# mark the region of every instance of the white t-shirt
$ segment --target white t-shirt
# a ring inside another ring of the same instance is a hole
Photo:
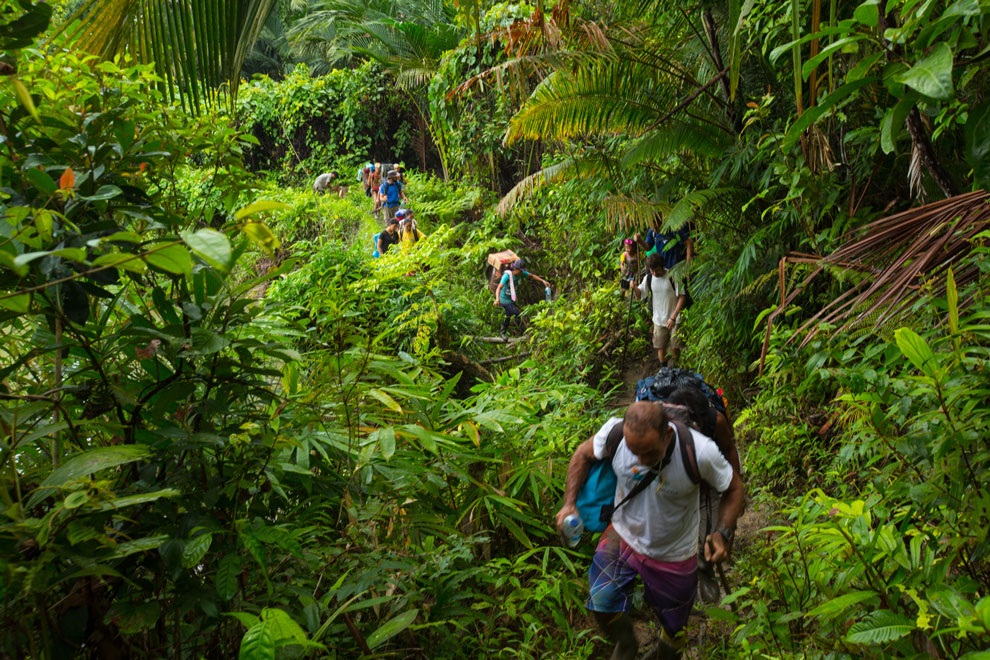
[[[653,324],[660,326],[665,325],[675,309],[679,293],[676,285],[669,276],[657,277],[649,274],[643,278],[638,288],[643,295],[647,295],[647,279],[652,278],[650,283],[653,315]],[[675,322],[680,323],[679,314]]]
[[[675,446],[670,462],[646,489],[628,501],[613,514],[612,524],[623,540],[638,553],[659,561],[670,562],[684,561],[698,552],[699,514],[699,486],[692,483],[682,463],[680,447]],[[733,473],[730,465],[722,455],[715,442],[695,429],[690,429],[693,436],[700,477],[719,492],[724,492],[731,482]],[[624,436],[616,450],[612,464],[617,480],[614,504],[618,504],[631,491],[637,480],[650,472],[627,447]],[[597,460],[604,457],[608,433],[622,418],[610,418],[593,438],[594,454]]]

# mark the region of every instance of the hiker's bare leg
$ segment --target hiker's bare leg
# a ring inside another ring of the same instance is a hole
[[[665,349],[658,349],[657,352],[658,359],[662,366],[665,362]]]
[[[609,613],[593,612],[596,623],[607,639],[615,644],[610,660],[635,660],[639,647],[638,643],[635,637],[634,630],[631,618],[624,613]]]

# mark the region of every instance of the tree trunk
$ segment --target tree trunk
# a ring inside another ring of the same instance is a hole
[[[723,62],[718,39],[716,23],[710,9],[706,8],[703,13],[703,22],[714,62],[715,67],[717,71],[725,71],[726,67]],[[741,132],[742,127],[732,99],[729,78],[726,74],[719,79],[726,104],[726,112],[728,120],[737,133]]]
[[[933,147],[927,130],[916,106],[910,112],[907,118],[906,123],[911,139],[913,148],[918,152],[922,164],[935,181],[944,195],[948,198],[959,194],[958,189],[951,177],[939,161]]]

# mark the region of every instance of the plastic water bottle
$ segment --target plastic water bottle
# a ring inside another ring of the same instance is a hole
[[[551,302],[551,296],[552,292],[550,287],[549,286],[545,288],[545,298],[547,302]]]
[[[566,539],[569,547],[573,547],[577,545],[584,530],[583,522],[578,514],[569,514],[564,520],[563,526]]]

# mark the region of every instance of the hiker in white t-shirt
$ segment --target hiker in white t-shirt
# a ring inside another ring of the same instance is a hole
[[[697,476],[721,494],[717,529],[705,539],[705,559],[716,563],[726,558],[737,519],[743,509],[745,496],[743,483],[711,439],[682,424],[669,422],[663,407],[655,402],[636,402],[629,407],[624,419],[611,418],[596,434],[578,447],[569,463],[563,508],[557,513],[557,526],[563,535],[563,521],[568,515],[577,513],[576,500],[594,461],[607,458],[607,437],[616,424],[623,423],[623,436],[612,454],[612,464],[617,480],[614,502],[619,505],[639,480],[647,478],[653,481],[613,512],[611,525],[602,533],[589,574],[590,592],[586,605],[607,637],[616,644],[612,660],[635,659],[638,647],[630,618],[624,614],[628,610],[633,582],[637,574],[643,579],[646,601],[658,613],[662,627],[659,656],[662,660],[679,658],[684,635],[678,636],[687,623],[697,588],[699,509],[699,484],[692,481],[685,464],[682,433],[690,433],[693,442]]]
[[[648,257],[646,263],[648,272],[634,292],[635,297],[650,296],[652,300],[653,344],[662,367],[667,364],[666,354],[669,348],[672,366],[678,361],[681,349],[680,341],[676,331],[680,313],[686,301],[686,296],[681,292],[663,265],[663,258],[655,252]]]

